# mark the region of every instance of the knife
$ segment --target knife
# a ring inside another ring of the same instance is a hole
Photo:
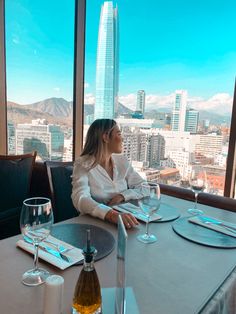
[[[69,263],[71,262],[69,258],[69,256],[68,258],[65,254],[58,252],[60,251],[57,251],[50,247],[44,244],[40,243],[39,245],[39,249],[40,249],[52,255],[65,261]],[[29,238],[30,237],[24,236],[24,241],[28,243],[33,245],[33,241]]]
[[[205,216],[201,216],[197,217],[203,222],[206,223],[218,225],[226,228],[232,232],[236,233],[236,227],[232,226],[228,224],[213,218]]]
[[[59,252],[60,251],[57,251],[50,247],[43,244],[39,244],[39,248],[44,251],[48,253],[65,261],[69,263],[70,263],[70,259],[64,254]]]

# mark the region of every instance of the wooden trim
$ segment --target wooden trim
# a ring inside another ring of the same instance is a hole
[[[236,179],[236,81],[235,79],[234,95],[232,113],[231,122],[230,135],[228,153],[226,170],[225,183],[224,196],[234,198]]]
[[[6,57],[5,50],[5,8],[4,6],[5,2],[4,0],[0,0],[0,154],[6,154],[7,152],[7,106],[6,85],[6,60],[5,55]]]
[[[86,0],[76,0],[75,13],[75,40],[74,63],[74,81],[73,104],[73,160],[77,158],[80,154],[82,150],[83,142],[83,136],[84,114],[84,69],[85,31],[86,2]]]

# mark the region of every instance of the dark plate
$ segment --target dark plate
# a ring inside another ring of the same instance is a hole
[[[162,216],[162,219],[154,221],[152,222],[158,223],[171,221],[177,219],[180,215],[180,214],[179,210],[168,204],[164,202],[161,202],[160,208],[157,213],[158,215]]]
[[[208,246],[219,248],[236,248],[236,238],[230,237],[232,236],[225,235],[221,233],[196,224],[190,223],[188,220],[189,217],[184,217],[175,221],[172,225],[173,230],[180,236],[193,242]]]
[[[115,240],[112,234],[108,231],[102,228],[93,225],[83,224],[63,224],[59,225],[53,226],[51,234],[55,237],[72,245],[78,248],[83,248],[86,244],[86,230],[90,228],[91,240],[91,244],[95,247],[97,251],[97,255],[95,257],[95,261],[101,259],[111,253],[114,248],[115,244]],[[81,261],[76,264],[83,264],[83,261]]]

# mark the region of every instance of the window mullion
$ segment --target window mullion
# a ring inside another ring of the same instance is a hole
[[[233,198],[234,197],[236,178],[236,79],[235,82],[234,95],[232,112],[231,125],[230,132],[229,147],[228,151],[227,164],[225,182],[224,196],[225,196]]]
[[[86,0],[76,0],[75,19],[75,43],[74,66],[74,76],[73,111],[73,159],[79,156],[82,149],[83,142],[83,138],[84,104],[84,60],[85,38],[85,18]]]
[[[0,0],[0,154],[6,154],[7,152],[7,108],[6,103],[7,105],[6,98],[6,70],[5,37],[5,13],[4,15],[5,2],[4,0]]]

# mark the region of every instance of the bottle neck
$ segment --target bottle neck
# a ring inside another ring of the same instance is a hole
[[[83,269],[86,271],[90,271],[94,270],[94,261],[93,258],[91,262],[86,262],[86,260],[84,260]]]

